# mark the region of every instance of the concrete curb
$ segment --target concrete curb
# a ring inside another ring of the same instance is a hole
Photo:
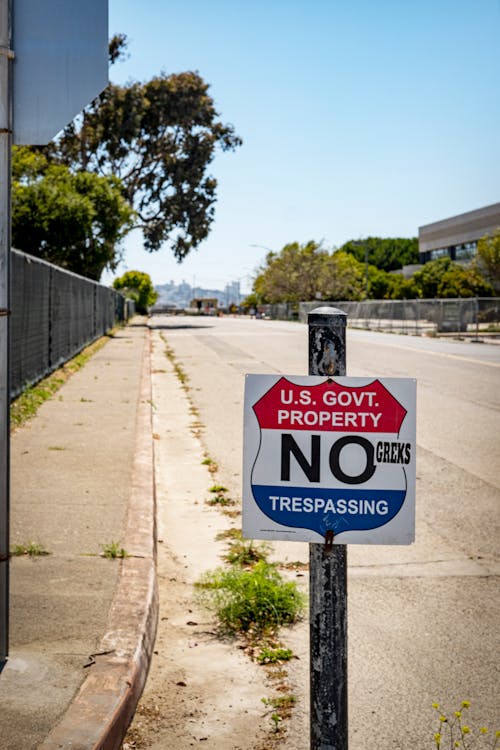
[[[135,455],[125,534],[123,546],[130,556],[121,561],[121,572],[109,614],[107,629],[85,680],[61,719],[41,745],[38,750],[119,750],[146,681],[155,639],[158,616],[158,600],[155,551],[156,547],[156,514],[151,407],[151,336],[148,329],[143,354],[143,365],[136,425]]]

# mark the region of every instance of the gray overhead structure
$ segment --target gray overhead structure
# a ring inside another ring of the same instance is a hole
[[[500,228],[500,202],[475,210],[419,227],[419,251],[421,264],[441,257],[448,256],[457,261],[468,261],[475,255],[477,248],[477,241],[487,234],[491,234]]]

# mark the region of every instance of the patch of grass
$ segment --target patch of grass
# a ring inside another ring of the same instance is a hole
[[[186,390],[188,386],[189,378],[179,363],[175,361],[173,364],[174,371],[182,387]]]
[[[271,706],[277,709],[286,709],[292,706],[296,703],[296,697],[292,694],[286,694],[288,695],[279,696],[271,699],[265,698],[261,699],[263,703],[267,706]]]
[[[228,488],[222,485],[218,484],[214,484],[213,486],[209,488],[209,492],[214,493],[223,493],[228,491]]]
[[[63,384],[65,380],[54,375],[44,379],[38,385],[26,388],[21,395],[12,402],[10,412],[11,425],[13,429],[19,427],[35,416],[41,405],[55,394]]]
[[[300,561],[291,561],[284,563],[279,563],[280,569],[287,570],[296,570],[294,571],[303,570],[309,570],[309,563]]]
[[[172,365],[175,374],[181,384],[182,388],[186,391],[190,390],[188,384],[189,382],[189,378],[188,376],[176,359],[173,349],[169,346],[164,337],[162,333],[161,336],[165,344],[165,348],[164,351],[167,358]]]
[[[217,533],[216,538],[215,536],[216,541],[223,541],[229,539],[241,539],[241,531],[235,527],[230,528]]]
[[[12,547],[11,552],[11,556],[25,556],[34,557],[50,555],[51,553],[47,550],[39,543],[32,541],[30,541],[24,544],[17,544]]]
[[[277,733],[281,731],[281,721],[290,717],[292,709],[296,702],[296,698],[292,693],[275,698],[263,698],[261,699],[265,706],[271,708],[272,712],[270,718],[273,724],[274,731]]]
[[[208,470],[211,474],[215,474],[218,470],[218,465],[216,461],[209,457],[206,457],[201,463],[206,466],[207,466]]]
[[[211,506],[218,506],[225,507],[234,505],[235,501],[223,494],[219,493],[208,499],[206,503]]]
[[[274,565],[261,561],[249,569],[234,567],[227,569],[220,568],[206,573],[196,585],[201,603],[214,612],[223,630],[233,634],[238,633],[252,634],[257,637],[267,633],[273,633],[280,625],[293,623],[298,620],[304,608],[305,598],[294,582],[285,582]]]
[[[113,541],[109,543],[101,545],[102,551],[102,556],[108,559],[115,559],[120,558],[122,559],[128,557],[128,554],[122,546],[121,548],[120,542]]]
[[[43,403],[52,397],[73,374],[83,367],[92,356],[103,347],[114,334],[110,332],[87,347],[53,373],[39,381],[36,385],[27,387],[11,404],[10,411],[11,429],[13,430],[21,426],[34,417]]]
[[[225,493],[229,490],[224,486],[219,484],[215,484],[209,488],[209,492],[214,496],[206,501],[207,505],[216,506],[214,505],[225,507],[234,505],[235,503],[231,498],[226,496]]]
[[[258,655],[257,654],[256,661],[260,664],[278,664],[283,662],[290,661],[293,657],[293,652],[291,649],[280,647],[272,648],[274,647],[263,647]]]
[[[252,540],[246,540],[242,538],[240,533],[239,538],[234,538],[230,543],[227,551],[224,555],[224,559],[229,563],[233,565],[247,566],[251,566],[261,561],[266,561],[269,551],[269,546],[264,543],[257,544]]]
[[[221,512],[229,518],[234,519],[240,516],[241,516],[241,510],[239,509],[232,509],[224,508]]]

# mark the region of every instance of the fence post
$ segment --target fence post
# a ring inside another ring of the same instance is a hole
[[[330,539],[326,539],[325,544],[313,543],[309,545],[310,577],[310,750],[348,750],[347,697],[347,545],[332,545]],[[343,311],[330,307],[315,308],[308,316],[309,336],[309,375],[341,376],[346,374],[346,315]]]

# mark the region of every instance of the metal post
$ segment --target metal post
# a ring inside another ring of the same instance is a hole
[[[347,551],[345,545],[332,545],[330,539],[326,539],[325,544],[315,543],[310,544],[310,745],[311,750],[348,750],[347,697]],[[346,315],[343,311],[329,307],[315,308],[308,316],[309,336],[309,375],[341,376],[346,374]]]
[[[0,671],[5,663],[8,652],[9,549],[9,421],[10,399],[9,376],[9,342],[11,222],[10,217],[11,193],[12,100],[11,95],[11,63],[12,53],[10,49],[11,32],[10,13],[10,0],[0,0]]]

